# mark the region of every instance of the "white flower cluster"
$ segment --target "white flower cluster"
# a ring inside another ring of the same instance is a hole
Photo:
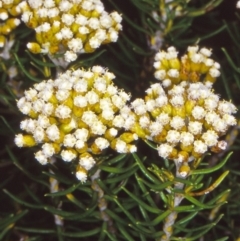
[[[200,49],[200,51],[197,46],[188,48],[188,54],[182,57],[181,61],[177,58],[177,53],[174,47],[170,47],[167,52],[162,51],[156,54],[154,66],[157,70],[155,74],[156,78],[162,81],[161,83],[152,84],[146,91],[145,99],[137,99],[132,102],[132,107],[135,117],[135,123],[130,129],[141,138],[150,140],[158,144],[158,152],[161,157],[175,160],[182,163],[183,169],[182,175],[187,175],[188,162],[200,157],[210,149],[212,152],[218,152],[226,148],[226,142],[220,139],[230,127],[236,125],[236,119],[232,114],[236,113],[237,109],[232,103],[220,99],[219,95],[215,94],[212,88],[212,84],[220,74],[219,68],[219,64],[210,59],[211,51],[205,48]]]
[[[160,51],[156,54],[155,59],[154,66],[156,70],[155,73],[155,78],[161,81],[163,87],[168,88],[175,84],[179,84],[181,81],[194,82],[202,81],[208,85],[212,86],[212,85],[220,75],[220,67],[219,63],[215,62],[210,58],[211,54],[211,50],[205,48],[201,48],[200,51],[198,46],[192,46],[188,48],[188,53],[181,58],[181,61],[177,58],[178,53],[174,47],[168,47],[167,52],[163,51]]]
[[[100,0],[63,0],[59,1],[53,0],[29,0],[22,2],[21,7],[23,11],[22,20],[28,27],[33,28],[36,32],[36,37],[37,43],[28,43],[27,47],[34,53],[48,53],[51,55],[58,53],[64,53],[65,61],[70,62],[76,60],[79,53],[92,52],[102,44],[105,44],[111,42],[116,42],[118,38],[118,33],[122,28],[121,22],[122,18],[116,11],[109,14],[104,10],[104,6]]]
[[[16,135],[15,140],[16,145],[20,147],[27,147],[42,144],[42,149],[35,154],[35,158],[42,164],[47,164],[50,157],[59,153],[64,161],[70,162],[79,157],[79,166],[77,172],[77,177],[84,182],[87,176],[87,171],[91,169],[95,163],[93,156],[101,153],[109,146],[118,152],[123,153],[132,152],[136,151],[136,146],[130,143],[138,139],[138,136],[129,132],[124,132],[123,128],[131,124],[133,120],[127,113],[128,108],[126,104],[130,97],[128,94],[114,86],[112,80],[116,76],[99,66],[95,66],[87,71],[78,69],[74,71],[69,70],[59,75],[57,79],[53,80],[44,81],[35,85],[24,93],[24,97],[18,100],[17,105],[20,111],[31,118],[21,121],[20,128],[28,134],[20,134]]]
[[[7,40],[6,37],[8,35],[19,25],[21,21],[16,17],[21,14],[20,3],[19,5],[19,0],[3,0],[1,1],[0,2],[0,10],[1,8],[0,15],[0,19],[1,23],[0,30],[0,45],[1,49],[5,45]]]

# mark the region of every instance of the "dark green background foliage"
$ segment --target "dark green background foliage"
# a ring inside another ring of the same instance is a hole
[[[167,193],[164,189],[173,182],[162,182],[149,168],[153,164],[174,171],[173,163],[162,160],[153,149],[139,140],[138,155],[122,155],[109,151],[98,162],[98,166],[101,170],[101,180],[96,181],[104,192],[108,205],[107,215],[113,220],[114,232],[102,221],[97,204],[97,193],[92,190],[90,180],[83,184],[79,183],[74,175],[75,165],[58,160],[54,165],[41,166],[33,157],[34,149],[18,149],[13,142],[14,134],[20,131],[19,126],[22,116],[15,106],[16,93],[9,85],[5,69],[13,65],[17,66],[19,74],[16,80],[20,92],[37,82],[55,76],[57,70],[46,56],[33,55],[25,50],[26,43],[34,38],[34,32],[22,25],[15,31],[16,41],[12,51],[12,58],[6,61],[1,59],[0,69],[1,73],[0,118],[0,204],[0,240],[12,241],[19,240],[31,241],[78,240],[89,240],[104,241],[113,240],[146,241],[157,240],[162,234],[163,219],[169,214],[166,204]],[[184,9],[181,16],[175,16],[174,11],[166,10],[168,20],[173,21],[171,27],[167,30],[154,20],[150,12],[155,11],[159,14],[159,0],[103,0],[107,11],[117,10],[123,16],[123,29],[117,43],[103,46],[94,53],[80,56],[73,66],[89,67],[98,64],[106,67],[117,76],[115,83],[132,94],[133,98],[143,96],[145,89],[154,81],[152,64],[155,51],[150,49],[149,42],[157,30],[162,30],[164,39],[163,48],[174,45],[182,55],[189,45],[199,44],[213,50],[213,58],[221,64],[221,76],[213,86],[224,99],[231,99],[238,107],[240,102],[240,12],[236,8],[236,1],[232,0],[213,1],[205,0],[192,0],[188,4],[183,0],[172,1]],[[236,127],[234,132],[230,130],[230,138],[237,138],[228,151],[235,151],[226,164],[216,172],[189,178],[187,185],[192,183],[203,190],[226,170],[230,170],[230,173],[221,185],[208,195],[186,199],[181,204],[177,221],[174,227],[173,240],[222,240],[236,241],[239,236],[240,194],[239,138]],[[228,194],[227,203],[221,206],[212,222],[208,217],[218,199]],[[201,168],[221,162],[226,155],[222,157],[208,155],[204,159]],[[60,192],[53,194],[49,193],[49,176],[59,181]],[[62,216],[64,223],[63,227],[55,226],[54,215]],[[48,66],[51,70],[51,76],[44,76],[43,70]],[[164,27],[167,23],[162,21],[160,16],[159,20]],[[90,173],[91,175],[96,171],[96,166]],[[74,198],[69,198],[70,192]],[[217,158],[215,163],[213,157]]]

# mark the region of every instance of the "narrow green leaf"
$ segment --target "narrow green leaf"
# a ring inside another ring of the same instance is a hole
[[[236,66],[233,60],[232,59],[229,55],[225,48],[221,48],[227,59],[232,68],[238,73],[240,73],[240,68]]]
[[[119,168],[111,167],[100,165],[99,168],[100,169],[107,172],[112,173],[118,174],[125,173],[129,171],[133,168],[136,167],[137,164],[136,163],[134,164],[133,165],[126,168]]]
[[[0,223],[0,230],[4,228],[6,228],[6,226],[11,226],[11,224],[14,224],[16,222],[28,213],[28,210],[24,210],[17,214],[12,214],[8,216],[10,217],[1,218]]]
[[[79,183],[75,184],[69,188],[63,191],[59,191],[54,193],[48,193],[43,196],[53,196],[51,197],[60,196],[64,196],[70,193],[71,193],[80,187],[82,184],[80,181]]]
[[[178,225],[184,224],[192,220],[198,213],[198,211],[194,211],[196,212],[193,212],[186,216],[180,220],[175,223]]]
[[[193,205],[189,205],[187,206],[179,206],[174,208],[174,211],[181,212],[190,212],[195,211],[195,206]]]
[[[24,206],[36,209],[42,209],[45,207],[42,205],[37,205],[29,203],[20,199],[14,195],[10,193],[10,192],[5,189],[3,189],[4,194],[5,193],[18,203],[24,205]]]
[[[80,220],[84,219],[92,214],[96,207],[96,205],[92,207],[88,209],[87,208],[85,212],[78,212],[80,213],[74,212],[69,212],[60,210],[55,208],[56,207],[48,206],[44,206],[44,209],[49,212],[53,214],[58,215],[62,217],[67,220]]]
[[[108,226],[107,227],[107,222],[103,222],[101,229],[100,235],[99,236],[98,241],[105,241],[106,239],[106,232],[105,231],[107,230]]]
[[[112,197],[108,195],[105,195],[105,198],[108,200],[115,202],[118,206],[125,214],[132,223],[135,224],[136,222],[135,218],[134,218],[130,212],[125,208],[125,204],[124,206],[119,202],[117,197]]]
[[[1,118],[3,122],[10,131],[15,135],[16,133],[15,132],[9,124],[7,120],[6,122],[6,119],[2,116],[0,116],[0,118]]]
[[[113,241],[118,241],[116,237],[112,234],[110,233],[106,230],[103,231],[107,234],[107,235],[110,240]]]
[[[136,166],[129,171],[121,175],[116,176],[118,177],[108,178],[105,182],[106,184],[110,183],[114,183],[119,182],[131,176],[138,170],[138,166]]]
[[[232,154],[232,152],[230,152],[220,163],[214,166],[209,168],[203,169],[192,170],[190,174],[192,175],[205,174],[211,173],[216,171],[223,167],[228,160]]]
[[[117,223],[118,228],[120,232],[121,232],[125,239],[126,240],[130,241],[134,241],[136,240],[132,238],[129,234],[130,234],[129,231],[128,231],[123,227],[125,226],[123,226],[119,223]]]
[[[140,169],[146,177],[154,183],[156,184],[159,183],[159,180],[154,177],[146,168],[143,164],[142,162],[137,155],[137,154],[134,153],[132,154]]]
[[[132,193],[128,191],[125,187],[122,187],[123,190],[133,199],[142,207],[152,213],[160,214],[162,212],[159,209],[151,207],[141,200],[136,196]]]
[[[14,56],[20,68],[25,75],[30,79],[35,82],[39,82],[42,80],[40,79],[39,79],[33,76],[29,73],[28,72],[24,67],[16,54],[17,53],[13,53]]]
[[[148,201],[151,206],[157,208],[157,205],[156,204],[149,193],[149,191],[145,186],[143,182],[142,183],[141,178],[139,178],[137,173],[135,173],[135,177],[139,186],[144,194],[145,194],[144,197],[145,195]]]
[[[210,205],[204,204],[200,202],[196,199],[191,196],[187,195],[184,195],[185,198],[189,201],[194,204],[198,207],[200,207],[206,209],[211,209],[215,207],[214,205]]]
[[[45,62],[40,60],[35,57],[34,56],[31,52],[30,54],[30,51],[26,50],[25,51],[28,55],[34,62],[35,63],[39,66],[47,67],[51,68],[55,68],[57,66],[55,65],[54,64],[49,62]]]
[[[122,160],[123,159],[128,155],[126,154],[121,154],[113,158],[108,161],[107,160],[108,165],[111,165],[116,163]]]
[[[46,229],[32,228],[18,227],[19,226],[15,227],[15,229],[20,231],[32,233],[47,234],[51,234],[56,233],[56,231],[52,229]]]
[[[92,230],[87,231],[73,232],[62,232],[62,235],[66,237],[82,238],[84,238],[92,236],[98,234],[101,230],[100,226],[99,228],[96,228]]]
[[[165,219],[172,211],[171,210],[167,210],[161,214],[151,222],[150,221],[149,225],[156,226],[157,225]]]

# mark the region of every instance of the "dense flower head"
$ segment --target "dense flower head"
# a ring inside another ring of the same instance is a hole
[[[163,87],[168,88],[185,81],[193,83],[202,82],[211,85],[216,81],[216,78],[220,76],[220,67],[219,63],[215,62],[210,58],[211,54],[211,50],[204,48],[199,49],[199,46],[189,46],[187,52],[180,60],[178,57],[178,53],[174,47],[170,47],[165,51],[159,51],[155,56],[154,68],[156,69],[155,74],[155,78],[161,81]]]
[[[205,48],[199,50],[198,46],[188,48],[188,54],[182,57],[181,62],[177,57],[177,53],[175,47],[170,47],[167,52],[161,51],[156,54],[154,66],[157,70],[155,73],[155,77],[163,82],[153,84],[146,91],[146,95],[144,99],[137,99],[132,102],[132,110],[135,116],[136,121],[131,130],[138,134],[139,137],[152,141],[158,144],[158,152],[161,157],[171,159],[183,163],[185,168],[187,162],[200,157],[210,149],[212,152],[218,152],[226,148],[226,142],[220,139],[227,131],[232,126],[236,125],[236,118],[232,115],[236,113],[237,109],[232,103],[220,99],[219,95],[215,94],[212,88],[212,84],[220,74],[219,68],[219,64],[210,59],[211,51]]]
[[[6,36],[8,36],[20,23],[21,22],[19,18],[16,17],[21,14],[21,10],[20,5],[21,0],[3,0],[1,1],[0,2],[0,19],[1,23],[0,28],[0,47],[3,47],[5,44],[7,40],[6,41]]]
[[[136,147],[132,142],[137,140],[138,136],[128,131],[123,131],[126,126],[131,124],[126,115],[128,109],[127,104],[130,98],[129,94],[117,88],[112,81],[115,77],[112,73],[99,66],[95,66],[88,70],[69,70],[61,74],[54,80],[50,79],[36,84],[30,89],[25,91],[24,96],[17,101],[17,105],[20,111],[29,117],[25,119],[21,122],[20,127],[25,133],[16,135],[15,142],[18,147],[28,147],[41,145],[41,150],[35,153],[35,158],[42,164],[47,164],[53,155],[59,154],[64,161],[70,162],[76,159],[79,160],[76,176],[82,182],[86,181],[87,173],[95,164],[94,156],[100,154],[106,149],[110,147],[120,153],[136,152]]]
[[[58,53],[64,53],[65,61],[70,62],[76,60],[78,54],[81,53],[92,52],[101,45],[112,42],[116,42],[118,38],[118,33],[122,28],[121,22],[122,18],[116,11],[109,14],[104,10],[104,6],[100,0],[63,0],[59,1],[53,0],[28,0],[20,5],[23,10],[22,19],[28,27],[35,29],[37,42],[28,43],[27,46],[30,51],[34,53],[47,53],[52,55]]]

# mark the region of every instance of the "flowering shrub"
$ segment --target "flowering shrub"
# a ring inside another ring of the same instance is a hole
[[[6,36],[8,36],[20,23],[21,22],[19,18],[16,17],[21,14],[20,4],[21,0],[15,0],[7,1],[9,0],[4,0],[0,2],[0,10],[1,8],[0,15],[1,24],[0,29],[0,47],[3,47],[7,41]]]
[[[57,79],[53,80],[44,81],[35,85],[24,93],[24,97],[20,98],[16,104],[22,113],[31,117],[22,121],[20,125],[21,129],[28,134],[16,134],[15,141],[16,145],[20,147],[29,147],[42,144],[42,149],[35,154],[35,158],[43,165],[47,164],[52,156],[59,153],[64,161],[70,162],[77,158],[79,159],[78,167],[76,173],[77,178],[82,182],[86,181],[88,171],[96,164],[93,156],[101,153],[109,146],[120,153],[136,152],[136,146],[130,143],[138,138],[137,135],[121,131],[127,124],[129,117],[124,118],[127,107],[126,102],[130,99],[129,95],[115,86],[112,81],[116,77],[111,73],[99,66],[94,66],[89,71],[81,70],[69,70],[64,73],[59,75]]]
[[[104,10],[104,6],[100,0],[91,1],[87,0],[73,0],[69,1],[65,0],[60,1],[46,0],[41,0],[37,1],[33,0],[29,0],[22,2],[21,7],[23,13],[21,18],[29,28],[33,28],[36,32],[36,38],[37,42],[29,42],[27,45],[28,49],[33,53],[46,53],[52,55],[62,53],[64,53],[65,62],[71,62],[77,59],[78,54],[83,53],[88,53],[92,52],[102,44],[106,44],[112,42],[116,42],[118,38],[118,33],[122,28],[121,22],[122,20],[121,16],[116,11],[109,14]]]

